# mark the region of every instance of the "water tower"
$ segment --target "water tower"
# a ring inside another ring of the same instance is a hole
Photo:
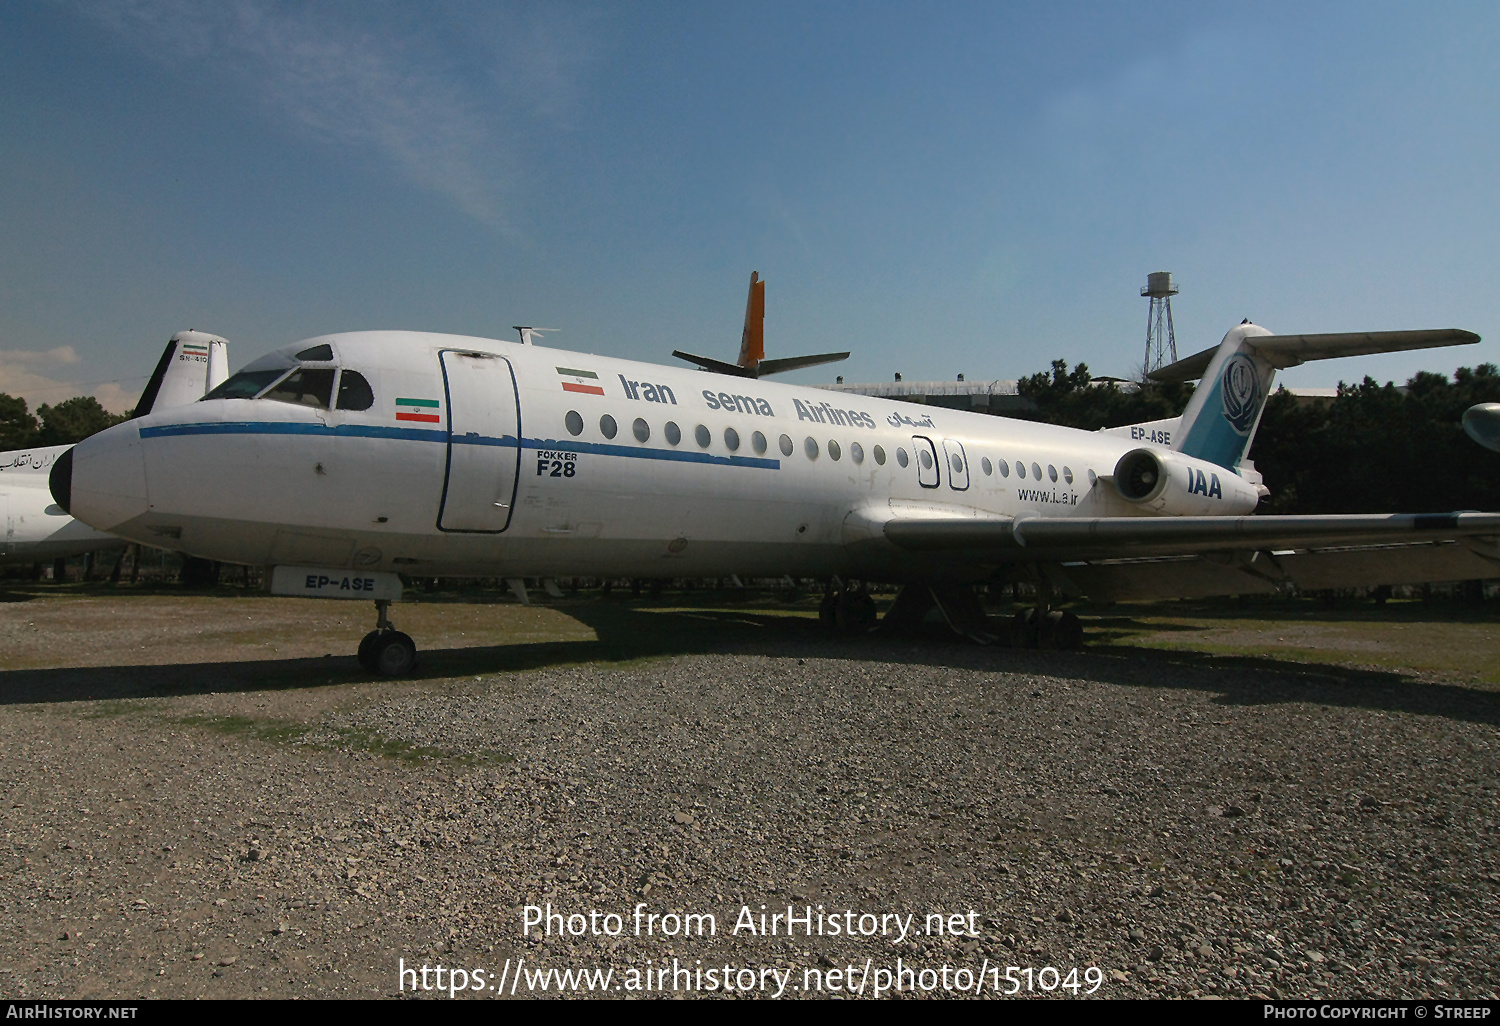
[[[1170,298],[1179,291],[1173,282],[1171,272],[1149,272],[1147,284],[1141,291],[1141,295],[1150,298],[1144,367],[1147,374],[1171,363],[1175,363],[1178,358],[1176,349]]]

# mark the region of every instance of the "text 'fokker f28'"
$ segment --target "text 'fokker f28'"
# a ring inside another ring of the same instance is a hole
[[[493,340],[397,330],[316,337],[255,360],[198,402],[133,420],[88,438],[57,462],[50,483],[57,502],[87,524],[149,545],[169,536],[173,547],[207,559],[268,567],[274,593],[376,600],[377,626],[360,645],[361,664],[384,675],[405,672],[416,658],[413,641],[388,623],[387,602],[400,596],[400,575],[506,577],[813,577],[833,582],[828,600],[835,622],[859,628],[873,619],[873,604],[856,581],[904,583],[893,613],[938,607],[961,631],[980,636],[984,626],[972,582],[1031,579],[1043,598],[1036,624],[1061,644],[1077,637],[1077,619],[1045,606],[1060,597],[1128,598],[1265,592],[1291,581],[1310,588],[1492,577],[1500,514],[1250,516],[1260,498],[1258,476],[1243,462],[1277,369],[1312,359],[1477,342],[1476,334],[1455,330],[1278,336],[1248,321],[1231,329],[1218,346],[1165,369],[1168,376],[1202,378],[1181,419],[1165,424],[1092,432]]]

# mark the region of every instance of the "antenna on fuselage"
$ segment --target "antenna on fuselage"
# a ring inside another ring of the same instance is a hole
[[[534,335],[539,336],[545,332],[551,332],[561,330],[557,328],[537,328],[529,326],[514,326],[512,327],[520,333],[520,342],[524,345],[531,345],[536,344],[533,340]]]

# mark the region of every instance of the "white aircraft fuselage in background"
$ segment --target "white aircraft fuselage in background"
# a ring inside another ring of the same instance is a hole
[[[1255,487],[1232,470],[1248,446],[1276,366],[1252,349],[1258,338],[1270,351],[1330,336],[1275,336],[1247,322],[1202,356],[1202,380],[1180,432],[1231,458],[1217,463],[1125,437],[477,338],[397,331],[329,335],[297,343],[249,365],[203,401],[133,420],[79,443],[53,490],[76,516],[96,527],[148,544],[169,544],[198,557],[263,566],[310,566],[429,575],[686,577],[731,575],[950,581],[986,579],[1006,563],[1296,544],[1305,540],[1380,541],[1439,526],[1431,517],[1245,517],[1259,501]],[[1495,517],[1443,520],[1461,533],[1497,532]]]
[[[49,489],[49,476],[54,463],[71,448],[71,444],[0,452],[0,548],[0,564],[37,563],[123,545],[124,539],[95,529],[74,519],[55,501]],[[176,333],[170,338],[138,404],[140,410],[162,410],[194,402],[227,378],[227,341],[218,336],[190,330]],[[154,544],[171,548],[160,539]]]
[[[0,563],[38,563],[89,551],[125,544],[121,539],[93,529],[69,516],[54,500],[49,490],[49,475],[55,460],[72,446],[62,445],[0,452],[0,553]]]

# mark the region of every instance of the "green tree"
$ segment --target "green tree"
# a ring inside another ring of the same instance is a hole
[[[110,414],[92,395],[65,400],[55,405],[43,405],[38,408],[37,415],[41,423],[38,445],[56,445],[74,443],[126,419],[123,415]]]
[[[1258,509],[1260,513],[1345,513],[1442,512],[1462,509],[1500,511],[1500,455],[1475,444],[1462,432],[1461,417],[1466,408],[1481,402],[1500,402],[1500,368],[1488,363],[1474,368],[1458,368],[1453,376],[1421,371],[1401,387],[1367,378],[1356,384],[1341,384],[1334,399],[1307,402],[1280,388],[1268,400],[1250,454],[1271,493]],[[1144,385],[1137,392],[1091,382],[1087,366],[1079,363],[1070,373],[1065,360],[1055,360],[1050,370],[1020,381],[1018,390],[1035,404],[1034,412],[1018,416],[1090,430],[1179,416],[1191,395],[1192,385]]]
[[[1367,377],[1357,385],[1341,384],[1337,396],[1326,402],[1302,403],[1280,390],[1268,404],[1251,453],[1271,492],[1262,512],[1330,513],[1439,512],[1461,509],[1500,510],[1500,455],[1476,445],[1462,432],[1461,415],[1475,403],[1500,401],[1500,368],[1488,364],[1458,369],[1451,380],[1443,374],[1419,372],[1402,388]]]
[[[35,445],[38,432],[38,423],[36,417],[29,412],[25,399],[0,393],[0,450],[8,450],[26,448]]]
[[[1191,396],[1192,386],[1177,384],[1163,385],[1149,382],[1124,388],[1112,381],[1093,382],[1086,364],[1080,363],[1069,373],[1065,359],[1052,361],[1050,371],[1035,374],[1018,382],[1018,392],[1035,403],[1035,411],[1014,416],[1089,430],[1146,422],[1178,416]]]

